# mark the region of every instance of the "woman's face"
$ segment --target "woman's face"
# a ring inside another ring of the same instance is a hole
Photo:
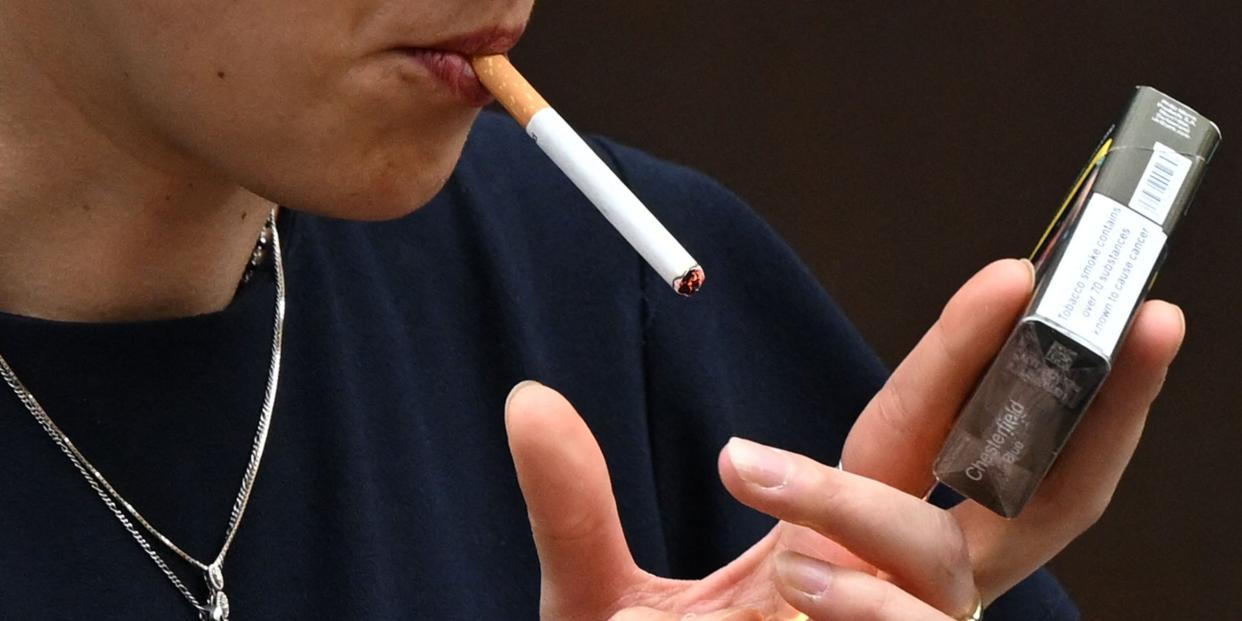
[[[480,102],[465,89],[453,87],[455,57],[450,54],[448,75],[430,69],[445,58],[415,49],[467,52],[504,52],[516,42],[529,16],[533,0],[91,0],[4,0],[22,27],[24,52],[86,118],[129,154],[165,171],[216,174],[280,204],[325,214],[363,219],[393,217],[415,210],[439,190],[454,167]]]

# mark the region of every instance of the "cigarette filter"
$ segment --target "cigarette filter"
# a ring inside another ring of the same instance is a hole
[[[1125,111],[1085,168],[1032,256],[1037,268],[1037,284],[1032,302],[963,409],[934,466],[937,479],[1002,516],[1015,517],[1027,504],[1106,378],[1122,342],[1167,253],[1167,238],[1184,216],[1221,137],[1216,125],[1185,105],[1152,88],[1139,86]]]
[[[540,147],[657,273],[681,295],[691,295],[701,289],[706,274],[694,259],[587,144],[522,76],[504,55],[474,57],[472,63],[481,82],[525,129]]]

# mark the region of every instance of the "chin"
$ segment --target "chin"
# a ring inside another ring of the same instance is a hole
[[[298,192],[288,200],[276,201],[297,210],[329,217],[361,221],[382,221],[404,217],[426,205],[441,191],[450,178],[460,158],[464,141],[464,135],[461,141],[430,157],[403,157],[381,158],[383,162],[366,169],[340,175],[328,175],[306,180],[309,191]],[[421,161],[415,165],[395,165],[390,162]]]
[[[334,200],[326,201],[318,200],[286,203],[289,207],[317,215],[357,221],[380,221],[396,219],[409,215],[429,203],[443,187],[447,180],[446,176],[436,181],[412,183],[408,180],[390,185],[372,186],[340,194]]]

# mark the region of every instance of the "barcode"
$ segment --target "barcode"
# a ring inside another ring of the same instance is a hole
[[[1130,207],[1148,217],[1158,224],[1163,224],[1178,195],[1192,164],[1191,160],[1167,146],[1157,142],[1142,176],[1129,203]]]

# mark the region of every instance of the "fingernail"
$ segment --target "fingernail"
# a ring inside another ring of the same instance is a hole
[[[532,380],[524,380],[515,385],[508,394],[505,401],[504,409],[506,414],[508,413],[510,403],[515,395],[522,390],[522,389],[532,385],[540,385],[539,382]]]
[[[1034,282],[1036,278],[1036,269],[1034,265],[1030,259],[1024,257],[1019,260],[1028,268],[1031,282]]]
[[[797,554],[785,552],[776,557],[776,568],[779,579],[791,588],[800,592],[811,598],[816,599],[822,597],[829,587],[832,579],[832,567],[826,563]]]
[[[1177,310],[1181,324],[1182,332],[1183,336],[1185,335],[1187,326],[1185,313],[1183,309],[1179,305],[1173,304],[1174,308]]]
[[[764,488],[773,489],[783,487],[787,482],[789,462],[781,452],[759,444],[735,437],[730,439],[726,448],[729,459],[740,477],[748,483]]]

